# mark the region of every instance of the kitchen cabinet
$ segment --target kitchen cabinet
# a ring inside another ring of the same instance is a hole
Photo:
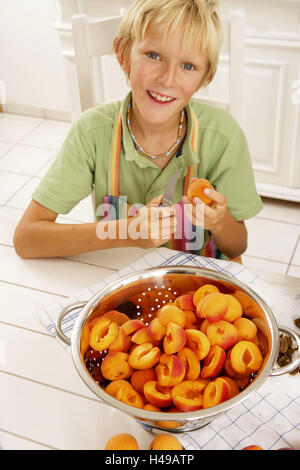
[[[241,125],[248,139],[258,191],[263,196],[300,202],[300,0],[221,0],[221,14],[225,15],[232,9],[244,9],[246,16],[245,53],[245,78]],[[78,100],[70,19],[73,14],[84,13],[92,17],[105,17],[119,14],[122,9],[126,10],[131,4],[133,0],[115,0],[109,3],[105,0],[57,0],[60,8],[60,17],[54,26],[60,38],[70,96],[71,109],[75,108]],[[212,84],[197,94],[208,102],[222,106],[228,99],[228,57],[225,53],[221,55],[218,71]],[[120,99],[128,90],[125,79],[114,58],[107,58],[106,66],[111,76],[111,99]],[[101,97],[96,88],[97,102],[101,103]]]

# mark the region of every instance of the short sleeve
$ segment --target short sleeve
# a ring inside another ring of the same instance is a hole
[[[82,127],[81,118],[73,124],[55,160],[42,180],[32,195],[32,199],[51,210],[61,214],[66,214],[83,199],[87,197],[93,191],[95,159],[95,153],[92,142],[89,141],[87,132],[82,131]]]
[[[238,221],[242,221],[250,218],[254,216],[262,210],[263,206],[261,199],[257,192],[255,184],[254,175],[247,140],[241,128],[237,126],[228,144],[219,159],[218,163],[212,170],[209,179],[217,191],[225,195],[228,203],[228,208],[232,216]]]

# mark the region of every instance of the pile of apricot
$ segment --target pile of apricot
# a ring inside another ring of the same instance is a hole
[[[97,374],[91,374],[109,395],[129,405],[145,410],[171,412],[193,411],[213,407],[235,396],[246,387],[259,370],[263,360],[255,322],[244,316],[242,306],[234,293],[226,294],[219,291],[218,287],[212,284],[206,284],[192,292],[188,292],[175,298],[158,309],[156,315],[147,325],[139,319],[130,319],[123,313],[114,310],[92,320],[86,335],[85,359],[87,364],[89,358],[98,354],[94,361],[98,362]]]

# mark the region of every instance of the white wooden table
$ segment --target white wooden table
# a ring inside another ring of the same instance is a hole
[[[0,250],[0,434],[0,446],[5,449],[103,449],[110,436],[120,432],[130,432],[136,436],[141,449],[147,449],[153,437],[132,419],[100,402],[85,385],[74,368],[71,357],[47,330],[39,318],[40,310],[81,291],[146,254],[145,250],[133,249],[119,249],[85,254],[63,259],[51,259],[23,260],[18,257],[12,247],[1,245]],[[294,295],[300,286],[300,279],[260,272],[256,272],[264,279],[272,283],[288,295]]]

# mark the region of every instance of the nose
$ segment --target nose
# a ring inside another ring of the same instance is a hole
[[[175,64],[168,63],[164,63],[162,67],[159,79],[159,82],[168,89],[173,87],[175,85],[176,81],[176,68]]]

